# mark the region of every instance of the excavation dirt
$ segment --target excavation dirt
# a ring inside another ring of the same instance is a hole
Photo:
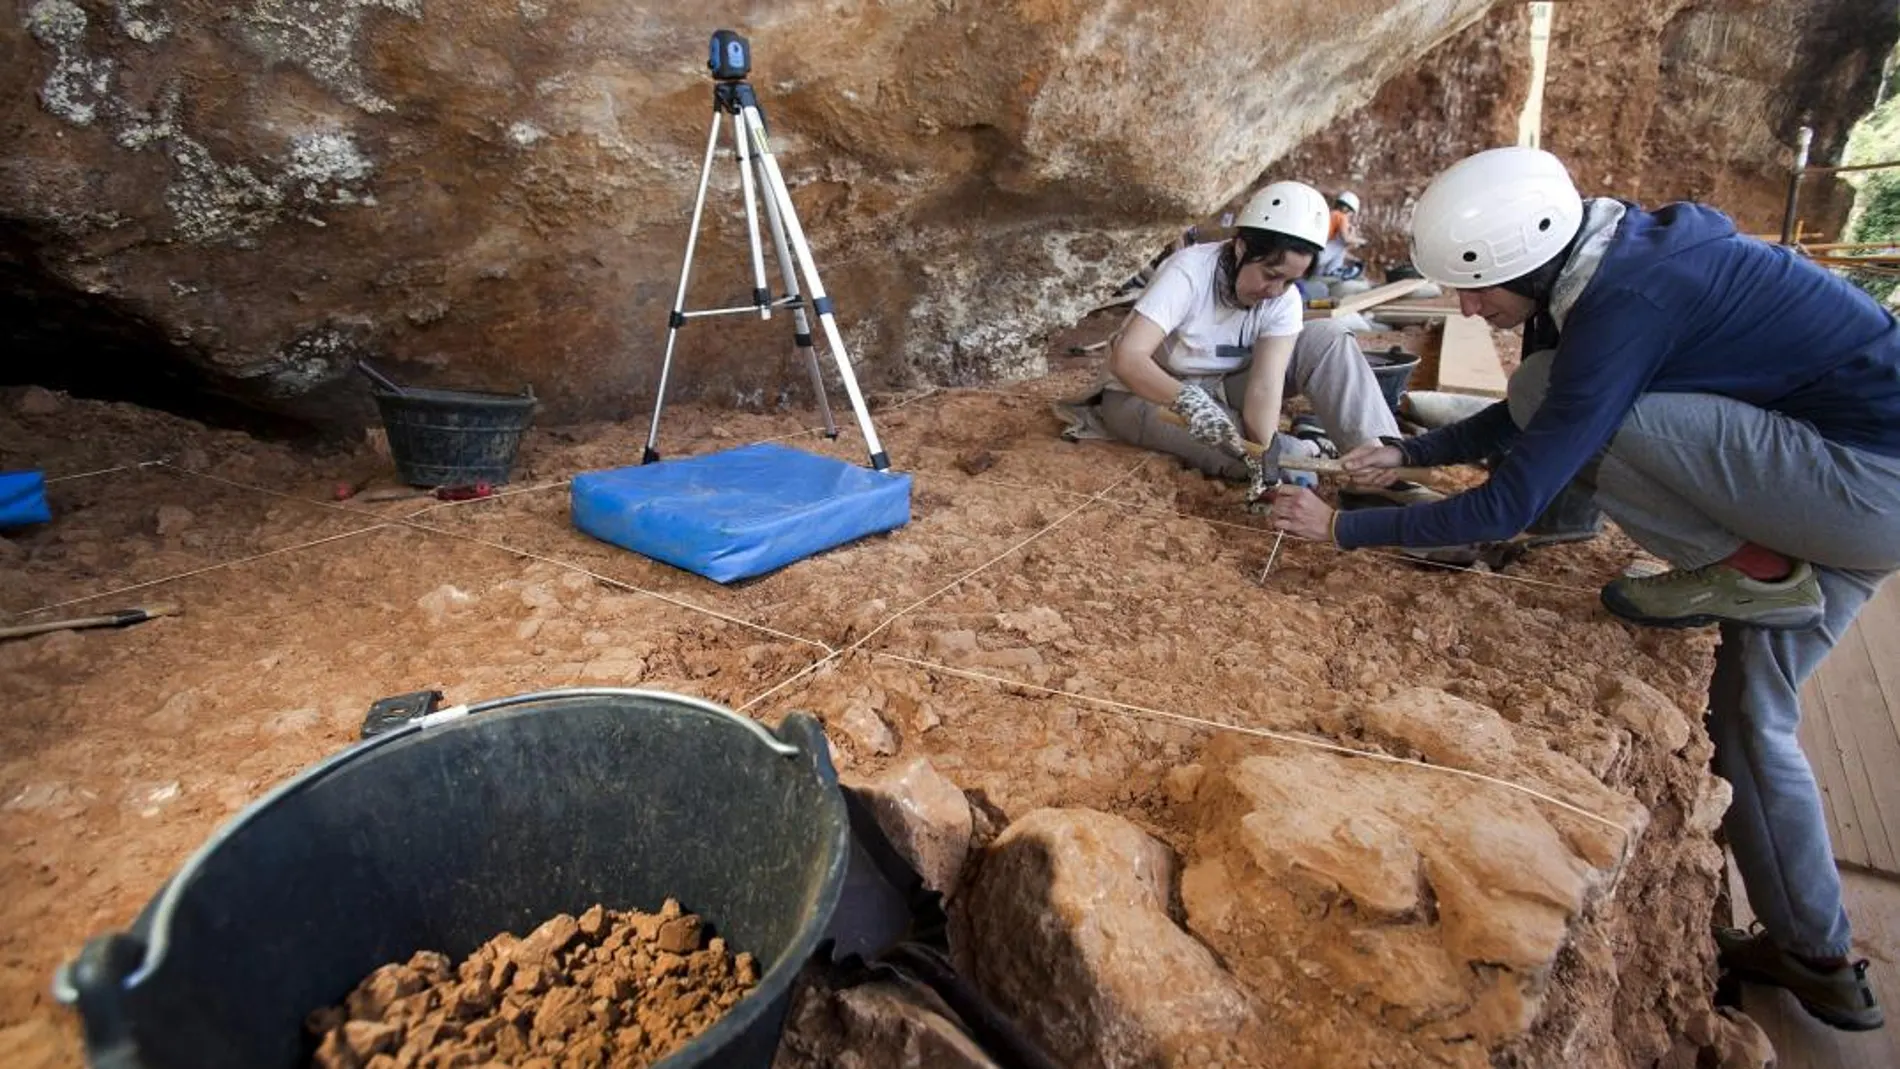
[[[308,1025],[319,1044],[311,1069],[433,1069],[500,1062],[528,1069],[639,1069],[663,1058],[701,1033],[757,985],[759,967],[749,953],[732,954],[721,937],[707,937],[702,920],[669,899],[658,913],[608,911],[598,904],[577,916],[561,913],[523,937],[503,932],[457,964],[431,950],[379,968],[353,990],[343,1004],[314,1011]]]
[[[1719,1040],[1707,929],[1721,874],[1710,831],[1723,803],[1699,720],[1713,637],[1629,628],[1600,609],[1596,591],[1636,554],[1620,534],[1534,551],[1498,575],[1429,568],[1388,555],[1276,538],[1229,487],[1118,443],[1062,441],[1050,404],[1089,385],[1100,358],[1062,355],[1113,328],[1106,316],[1053,343],[1050,377],[1003,386],[874,398],[877,427],[896,467],[914,476],[911,523],[742,584],[720,586],[585,537],[569,522],[566,478],[639,461],[646,422],[536,427],[502,496],[463,503],[334,501],[336,483],[391,476],[370,445],[318,456],[136,409],[22,390],[0,391],[0,467],[44,468],[56,522],[0,538],[0,615],[36,620],[166,600],[184,613],[126,629],[55,633],[0,646],[0,1048],[15,1066],[78,1067],[78,1025],[48,992],[54,970],[92,935],[123,927],[215,828],[293,773],[354,743],[373,700],[430,687],[457,703],[576,685],[637,686],[707,698],[772,724],[795,708],[820,717],[846,776],[874,776],[923,758],[968,801],[972,843],[936,855],[956,911],[963,966],[1013,1019],[1076,1065],[1690,1066]],[[670,405],[659,446],[672,457],[772,439],[856,461],[865,456],[855,432],[827,441],[808,412],[740,412]],[[1532,790],[1316,751],[1315,742],[1482,774]],[[1178,1015],[1154,1011],[1143,990],[1200,995]],[[803,1015],[860,1024],[877,999]],[[1135,948],[1118,931],[1154,933]]]

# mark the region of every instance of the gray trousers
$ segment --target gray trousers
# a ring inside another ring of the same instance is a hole
[[[1748,541],[1813,564],[1826,601],[1824,622],[1816,629],[1786,633],[1724,624],[1710,688],[1708,725],[1714,746],[1714,771],[1734,787],[1723,827],[1754,911],[1775,943],[1801,956],[1830,957],[1848,954],[1851,937],[1818,787],[1798,740],[1800,690],[1886,576],[1900,566],[1900,460],[1833,443],[1807,424],[1726,397],[1702,394],[1647,394],[1639,399],[1606,449],[1582,477],[1600,506],[1637,544],[1679,568],[1696,568],[1724,559]],[[1509,382],[1513,419],[1523,426],[1543,397],[1551,354],[1537,352]]]
[[[1352,334],[1334,320],[1307,321],[1296,341],[1287,371],[1284,396],[1307,396],[1332,441],[1343,452],[1360,444],[1399,434],[1396,421],[1385,401],[1371,367]],[[1161,408],[1123,389],[1105,390],[1099,409],[1104,428],[1120,440],[1179,457],[1204,473],[1237,480],[1247,480],[1249,473],[1241,459],[1197,441],[1186,429],[1160,419]],[[1240,422],[1240,409],[1252,371],[1251,367],[1223,376],[1189,377],[1185,380],[1201,385]],[[1287,435],[1277,435],[1282,455],[1313,454],[1314,448]]]

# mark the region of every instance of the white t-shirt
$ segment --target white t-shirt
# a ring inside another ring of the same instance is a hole
[[[1160,327],[1167,335],[1153,358],[1164,369],[1177,377],[1222,375],[1243,369],[1251,360],[1251,346],[1261,337],[1295,336],[1302,330],[1303,304],[1297,288],[1289,284],[1281,296],[1244,310],[1224,304],[1218,296],[1218,262],[1224,241],[1191,246],[1173,253],[1160,267],[1133,309]],[[1245,355],[1222,356],[1219,346],[1239,346],[1248,350]]]

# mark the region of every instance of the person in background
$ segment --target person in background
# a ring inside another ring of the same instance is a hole
[[[1349,258],[1349,249],[1363,243],[1363,237],[1357,228],[1357,214],[1360,208],[1360,199],[1352,191],[1341,191],[1335,199],[1329,217],[1327,237],[1316,259],[1314,276],[1323,280],[1348,280],[1363,276],[1363,264]]]

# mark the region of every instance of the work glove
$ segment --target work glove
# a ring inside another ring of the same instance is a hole
[[[1188,431],[1196,440],[1239,457],[1247,456],[1240,430],[1230,415],[1204,388],[1193,384],[1183,384],[1170,408],[1187,423]]]
[[[1269,516],[1272,510],[1275,490],[1281,483],[1277,466],[1259,457],[1249,454],[1244,458],[1250,475],[1248,488],[1243,499],[1243,509],[1254,515],[1264,517]]]

